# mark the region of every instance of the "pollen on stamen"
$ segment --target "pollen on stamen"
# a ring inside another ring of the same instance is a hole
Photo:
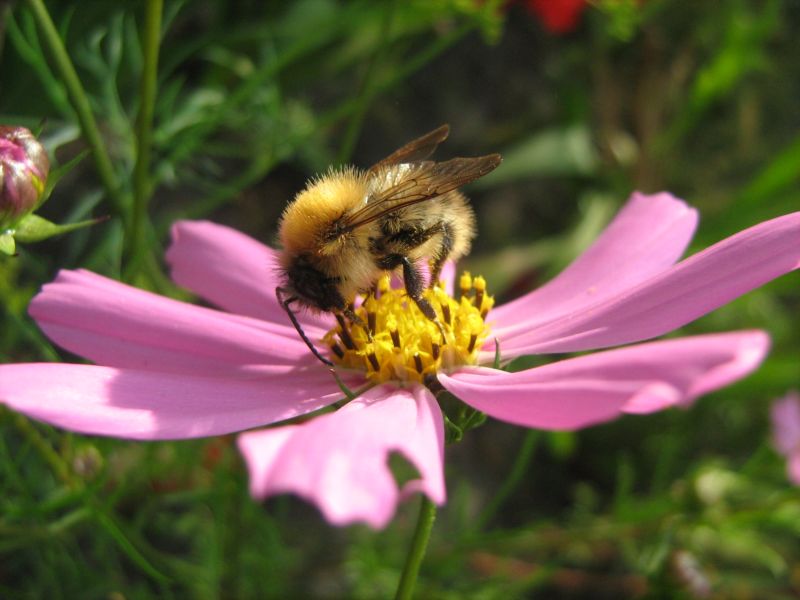
[[[424,293],[424,297],[435,307],[441,323],[436,323],[425,317],[404,289],[391,289],[389,276],[380,279],[375,288],[354,311],[361,321],[351,322],[338,314],[338,325],[324,336],[323,342],[331,349],[331,358],[338,367],[363,371],[371,381],[423,382],[425,377],[477,362],[478,355],[489,334],[485,318],[494,303],[494,298],[486,293],[486,281],[482,278],[465,273],[459,278],[460,298],[456,299],[449,295],[441,282]]]
[[[475,305],[480,309],[483,299],[486,287],[485,279],[481,276],[476,276],[473,281],[473,287],[475,291]]]
[[[473,285],[471,276],[469,272],[466,271],[462,273],[459,279],[459,285],[462,297],[466,297],[472,289]]]

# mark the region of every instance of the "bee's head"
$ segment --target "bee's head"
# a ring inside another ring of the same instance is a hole
[[[347,306],[339,289],[341,278],[329,276],[315,265],[310,256],[304,254],[288,257],[283,266],[285,277],[285,289],[297,298],[298,302],[310,308],[325,311],[341,311]]]
[[[279,229],[280,244],[285,251],[294,254],[325,254],[324,244],[330,240],[333,226],[349,210],[363,201],[366,193],[366,177],[350,167],[342,170],[332,170],[327,174],[312,180],[306,186],[285,209],[282,214]]]
[[[323,363],[329,367],[333,367],[333,363],[319,352],[303,330],[302,326],[290,305],[296,302],[311,309],[326,311],[343,310],[344,302],[336,286],[336,282],[314,266],[307,255],[292,255],[284,253],[282,257],[281,268],[284,285],[277,287],[275,291],[278,303],[282,306],[299,335],[314,355]]]

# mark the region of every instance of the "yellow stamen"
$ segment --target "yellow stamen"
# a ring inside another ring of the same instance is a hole
[[[391,290],[390,277],[382,277],[379,281],[377,287],[380,295],[387,293]]]
[[[472,278],[469,272],[464,271],[459,279],[459,285],[462,297],[467,296],[472,289],[473,285]]]
[[[434,307],[441,323],[436,323],[426,318],[404,289],[391,289],[388,276],[381,279],[376,286],[376,293],[369,295],[355,313],[369,327],[370,335],[360,327],[339,316],[339,325],[325,335],[324,341],[331,349],[331,358],[338,366],[363,371],[371,381],[423,382],[424,377],[461,366],[476,363],[481,348],[488,337],[489,331],[484,319],[495,301],[486,292],[486,281],[481,277],[473,278],[466,272],[458,279],[462,295],[458,301],[445,292],[443,286],[436,286],[424,292],[424,296]]]
[[[482,304],[486,287],[485,279],[481,276],[474,277],[473,286],[475,290],[475,305],[480,311]]]

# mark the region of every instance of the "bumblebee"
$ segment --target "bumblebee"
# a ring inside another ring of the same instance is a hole
[[[320,354],[304,333],[290,307],[295,302],[308,309],[334,313],[340,320],[344,317],[368,330],[352,308],[356,294],[369,292],[384,273],[401,270],[406,292],[426,317],[443,329],[432,306],[423,296],[424,288],[437,284],[443,265],[448,259],[455,260],[467,254],[475,234],[475,215],[458,188],[493,171],[502,162],[499,154],[437,162],[428,159],[449,134],[449,125],[444,125],[403,146],[365,171],[350,167],[334,170],[312,180],[284,210],[280,223],[282,285],[276,289],[276,295],[299,334],[318,359],[332,367],[331,362]],[[426,282],[420,266],[426,258],[429,262],[429,276]]]

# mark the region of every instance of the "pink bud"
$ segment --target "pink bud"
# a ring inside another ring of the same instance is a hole
[[[37,206],[44,189],[49,169],[49,160],[43,147],[29,130],[23,127],[0,125],[0,228],[12,225],[21,217],[33,211]]]

